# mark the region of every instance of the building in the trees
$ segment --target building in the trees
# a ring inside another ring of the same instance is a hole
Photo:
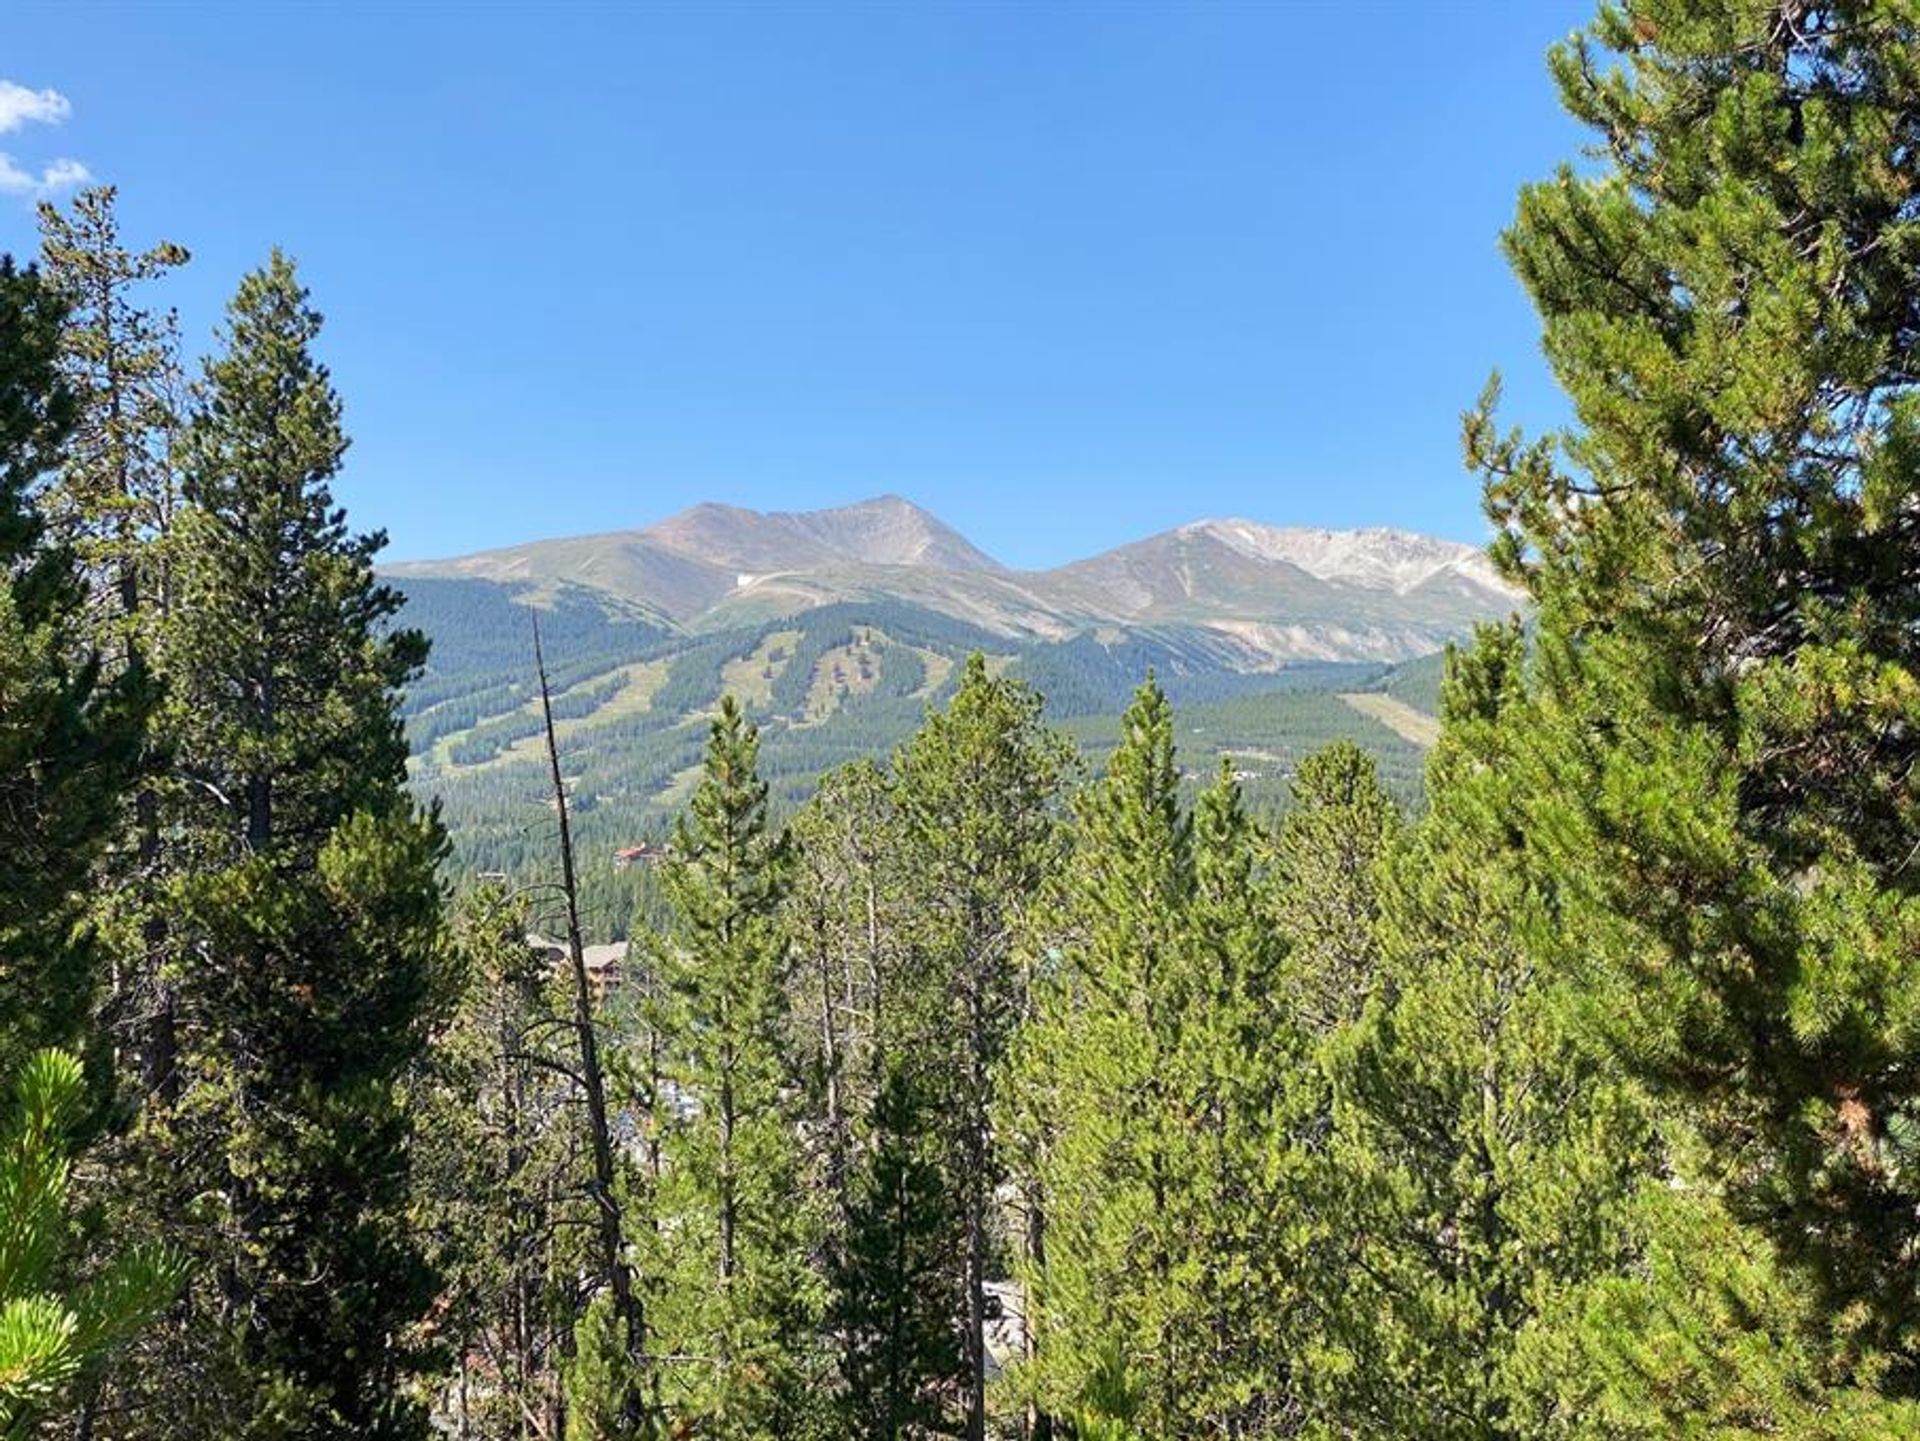
[[[620,983],[628,950],[628,942],[619,942],[583,946],[583,959],[593,1000],[596,1005],[603,1004]],[[529,944],[540,953],[556,974],[563,974],[570,964],[566,944],[530,933],[527,938]]]

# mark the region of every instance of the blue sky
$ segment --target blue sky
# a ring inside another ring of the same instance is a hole
[[[129,239],[177,239],[195,258],[167,290],[200,350],[235,279],[277,242],[293,253],[330,324],[324,342],[356,441],[337,490],[361,526],[385,526],[396,559],[642,524],[705,498],[765,508],[811,508],[893,490],[921,502],[1013,565],[1049,565],[1200,516],[1239,514],[1276,523],[1400,526],[1474,540],[1484,534],[1475,482],[1459,466],[1457,416],[1497,364],[1517,421],[1558,419],[1531,312],[1496,248],[1519,185],[1573,156],[1583,137],[1559,112],[1542,56],[1591,12],[1588,3],[1509,4],[368,6],[12,5],[0,27],[0,79],[64,98],[63,112],[0,123],[0,249],[32,248],[31,186],[62,160],[119,185]]]

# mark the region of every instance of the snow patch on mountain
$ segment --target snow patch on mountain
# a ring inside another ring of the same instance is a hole
[[[1404,594],[1450,573],[1496,591],[1509,591],[1481,549],[1464,544],[1387,528],[1345,530],[1272,526],[1240,518],[1197,521],[1181,528],[1181,534],[1203,534],[1253,559],[1290,564],[1318,579]]]

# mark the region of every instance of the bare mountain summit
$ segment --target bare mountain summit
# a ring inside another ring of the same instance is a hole
[[[641,536],[683,554],[745,573],[801,572],[845,565],[919,566],[996,573],[1005,569],[931,514],[899,496],[887,495],[845,506],[806,512],[763,512],[712,503],[698,505],[640,531]]]

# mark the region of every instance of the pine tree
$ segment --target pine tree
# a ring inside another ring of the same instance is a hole
[[[159,1248],[134,1248],[105,1263],[74,1255],[66,1211],[73,1129],[88,1105],[80,1061],[51,1045],[92,1045],[87,1025],[97,977],[97,955],[84,888],[139,770],[151,690],[138,666],[122,669],[108,682],[84,622],[84,596],[68,550],[50,544],[29,494],[57,466],[73,415],[72,395],[56,368],[65,307],[37,274],[0,257],[0,1072],[18,1085],[0,1132],[0,1433],[23,1436],[71,1380],[96,1377],[98,1362],[165,1303],[180,1279],[175,1259]]]
[[[907,963],[910,923],[905,893],[907,860],[892,782],[878,765],[862,760],[825,775],[793,826],[795,865],[782,913],[792,949],[790,1003],[795,1061],[806,1083],[814,1142],[809,1164],[827,1201],[830,1252],[844,1239],[845,1220],[861,1151],[872,1140],[867,1128],[877,1101],[886,1052],[911,1034],[909,1016],[918,973]]]
[[[0,1117],[0,1437],[25,1437],[51,1408],[63,1388],[82,1377],[153,1318],[175,1293],[183,1276],[179,1259],[159,1247],[124,1252],[77,1288],[60,1273],[68,1258],[70,1133],[86,1106],[85,1086],[80,1063],[68,1053],[48,1049],[30,1057],[19,1073],[11,1106]]]
[[[1398,812],[1379,781],[1374,759],[1349,741],[1337,741],[1305,758],[1291,782],[1291,801],[1276,843],[1278,918],[1289,947],[1286,981],[1292,1006],[1310,1030],[1321,1035],[1355,1019],[1371,991],[1378,966],[1378,868],[1398,829]]]
[[[1599,1279],[1591,1290],[1577,1337],[1579,1362],[1598,1387],[1591,1416],[1595,1429],[1608,1437],[1657,1438],[1685,1435],[1737,1438],[1791,1436],[1800,1441],[1894,1441],[1920,1433],[1920,1402],[1879,1395],[1873,1371],[1810,1341],[1824,1330],[1817,1297],[1776,1255],[1762,1232],[1732,1215],[1723,1196],[1678,1179],[1702,1170],[1683,1129],[1673,1138],[1682,1154],[1642,1180],[1630,1214],[1639,1254],[1618,1276]]]
[[[61,370],[75,398],[75,428],[59,469],[37,499],[53,533],[74,548],[89,595],[87,638],[113,669],[148,667],[167,596],[165,542],[181,500],[173,450],[182,420],[184,390],[175,316],[143,308],[138,293],[188,259],[182,247],[164,242],[142,251],[129,251],[121,241],[113,186],[80,191],[66,212],[44,201],[39,209],[45,275],[68,307],[60,345]],[[164,906],[163,802],[159,779],[150,775],[133,795],[97,893],[96,919],[107,937],[111,982],[101,1022],[119,1050],[139,1058],[145,1088],[170,1084],[175,1050],[171,994],[164,978],[168,931]],[[156,753],[166,750],[164,734],[152,738]]]
[[[953,1147],[946,1164],[958,1192],[965,1314],[959,1318],[966,1365],[962,1431],[969,1441],[983,1441],[987,1428],[989,1284],[1002,1269],[995,1258],[1001,1243],[995,1195],[1005,1170],[993,1127],[995,1083],[1011,1035],[1029,1008],[1029,984],[1015,947],[1028,913],[1059,864],[1065,832],[1057,808],[1071,758],[1063,740],[1043,727],[1039,695],[1017,682],[991,675],[982,656],[970,655],[947,709],[929,713],[922,727],[896,754],[893,770],[914,881],[913,902],[917,916],[914,963],[941,988],[951,1086],[941,1127]],[[1021,1201],[1027,1250],[1039,1248],[1044,1221],[1041,1198],[1029,1192]]]
[[[1495,557],[1538,605],[1540,701],[1517,761],[1528,773],[1523,830],[1562,892],[1564,952],[1611,987],[1600,1013],[1621,1056],[1706,1143],[1689,1184],[1725,1193],[1733,1218],[1756,1229],[1809,1298],[1792,1308],[1850,1379],[1893,1396],[1920,1396],[1920,1078],[1911,1061],[1920,1050],[1920,792],[1912,783],[1920,760],[1920,512],[1919,171],[1910,133],[1920,97],[1920,12],[1911,3],[1688,3],[1636,0],[1553,52],[1565,108],[1594,131],[1601,163],[1525,189],[1506,249],[1542,316],[1546,351],[1578,420],[1568,435],[1533,444],[1494,430],[1490,400],[1468,420],[1466,440],[1502,535]]]
[[[1304,1278],[1293,1242],[1301,1227],[1297,1099],[1305,1049],[1294,1023],[1278,1008],[1280,954],[1255,874],[1256,837],[1227,767],[1188,818],[1181,809],[1170,712],[1163,692],[1149,683],[1128,711],[1107,775],[1082,802],[1077,846],[1061,883],[1048,945],[1056,954],[1034,1020],[1015,1045],[1009,1105],[1051,1215],[1044,1258],[1026,1269],[1040,1349],[1027,1379],[1053,1412],[1123,1422],[1148,1436],[1283,1435],[1299,1411],[1292,1372]]]
[[[462,899],[454,927],[466,985],[451,1020],[435,1039],[421,1084],[426,1093],[415,1148],[417,1184],[416,1226],[424,1235],[443,1287],[436,1315],[456,1347],[457,1370],[444,1403],[468,1436],[522,1440],[560,1434],[565,1410],[561,1376],[568,1324],[584,1309],[592,1268],[581,1263],[579,1239],[593,1232],[595,1201],[581,1181],[586,1147],[573,1098],[571,1039],[558,1021],[568,1011],[552,966],[527,940],[530,920],[526,896],[485,884]]]
[[[385,543],[384,532],[353,535],[328,486],[347,448],[338,396],[312,350],[322,325],[288,258],[276,250],[266,266],[244,278],[228,310],[225,353],[208,361],[182,445],[186,509],[177,523],[176,602],[162,649],[195,860],[218,865],[244,854],[307,867],[340,819],[362,809],[384,813],[403,807],[406,747],[394,697],[425,660],[425,637],[390,624],[403,598],[373,577],[372,560]]]
[[[72,546],[95,591],[98,629],[105,647],[118,657],[140,646],[140,614],[159,607],[164,571],[152,550],[169,528],[180,501],[171,450],[181,419],[182,386],[173,313],[155,313],[137,305],[134,292],[187,261],[185,249],[168,241],[134,252],[120,241],[116,188],[104,185],[79,192],[66,212],[46,201],[39,207],[44,275],[69,309],[61,344],[61,368],[76,399],[76,423],[60,471],[39,502],[53,532]]]
[[[845,1337],[841,1366],[847,1435],[895,1438],[952,1435],[954,1398],[965,1376],[965,1345],[958,1319],[965,1314],[964,1269],[953,1242],[965,1229],[954,1202],[964,1193],[954,1183],[942,1134],[951,1090],[940,1066],[927,1064],[926,1053],[903,1047],[888,1050],[880,1062],[880,1088],[869,1113],[870,1140],[851,1182],[843,1250],[834,1272],[833,1328]]]
[[[666,880],[677,926],[660,953],[662,1003],[656,1020],[664,1055],[662,1168],[655,1208],[654,1298],[650,1313],[660,1349],[664,1408],[672,1424],[706,1436],[742,1438],[805,1434],[820,1366],[812,1333],[821,1303],[821,1284],[813,1263],[817,1217],[806,1203],[784,985],[790,955],[776,914],[792,869],[788,837],[768,829],[766,784],[757,775],[758,733],[729,695],[712,723],[701,780],[677,829]]]
[[[433,1280],[408,1229],[410,1111],[403,1086],[448,989],[436,870],[444,845],[439,825],[407,797],[396,693],[425,653],[421,636],[389,625],[401,602],[371,571],[381,536],[351,536],[327,486],[345,448],[338,399],[311,350],[321,321],[279,253],[244,281],[230,307],[225,352],[209,361],[183,445],[185,507],[175,532],[177,593],[155,652],[169,683],[168,728],[176,743],[178,853],[190,871],[178,888],[181,1094],[154,1115],[153,1185],[174,1189],[185,1242],[201,1263],[191,1304],[143,1381],[168,1399],[160,1425],[203,1436],[419,1436],[426,1417],[406,1388],[426,1359],[413,1328],[433,1296]],[[167,1371],[188,1363],[204,1378],[191,1395],[170,1391]]]
[[[839,1348],[840,1412],[850,1434],[887,1437],[949,1434],[955,1423],[954,1399],[964,1393],[964,1189],[951,1167],[946,1135],[960,1070],[944,977],[917,962],[913,861],[893,779],[871,762],[857,762],[825,777],[794,827],[799,862],[785,912],[793,941],[794,1045],[810,1093],[808,1134],[818,1139],[810,1168],[824,1200],[826,1270],[832,1296],[825,1325]]]
[[[1047,1099],[1052,1134],[1037,1179],[1050,1208],[1045,1267],[1030,1274],[1031,1306],[1043,1342],[1034,1381],[1051,1409],[1062,1411],[1083,1400],[1100,1368],[1116,1355],[1146,1395],[1141,1408],[1155,1420],[1177,1416],[1194,1371],[1171,1293],[1178,1254],[1179,1192],[1189,1182],[1187,1136],[1176,1133],[1171,1090],[1177,1049],[1185,914],[1193,882],[1187,827],[1179,802],[1170,708],[1162,692],[1149,684],[1129,708],[1107,774],[1081,805],[1079,834],[1064,888],[1069,915],[1057,979],[1042,993],[1038,1021],[1022,1038],[1014,1089],[1025,1090],[1023,1069],[1048,1072],[1032,1089]]]
[[[1324,1130],[1325,1087],[1311,1051],[1312,1034],[1287,983],[1287,941],[1269,902],[1271,887],[1258,862],[1266,841],[1247,813],[1229,761],[1223,758],[1218,776],[1195,803],[1190,830],[1194,885],[1187,913],[1188,956],[1181,998],[1183,1039],[1173,1067],[1181,1085],[1175,1116],[1191,1128],[1185,1264],[1181,1272],[1187,1328],[1202,1341],[1186,1403],[1188,1432],[1246,1437],[1291,1435],[1297,1430],[1323,1302],[1325,1233],[1341,1225],[1316,1209],[1315,1151]]]
[[[35,273],[0,258],[0,1067],[12,1074],[38,1047],[80,1043],[94,994],[98,955],[82,928],[84,882],[107,841],[123,798],[137,774],[151,690],[137,670],[106,680],[81,622],[83,598],[67,551],[48,545],[29,493],[58,466],[73,414],[72,396],[56,371],[63,307]]]
[[[1538,938],[1556,922],[1551,885],[1530,874],[1520,836],[1505,823],[1513,804],[1514,707],[1524,707],[1524,638],[1516,625],[1485,628],[1475,649],[1452,656],[1442,696],[1444,733],[1428,764],[1429,813],[1390,855],[1383,880],[1380,927],[1381,981],[1360,1020],[1327,1043],[1337,1091],[1328,1201],[1344,1220],[1344,1284],[1334,1297],[1333,1348],[1317,1380],[1319,1414],[1351,1433],[1432,1438],[1533,1438],[1577,1434],[1592,1421],[1596,1389],[1579,1350],[1580,1320],[1591,1283],[1620,1271],[1636,1254],[1631,1201],[1655,1150],[1643,1106],[1581,1029],[1584,994],[1564,969],[1540,961]]]

